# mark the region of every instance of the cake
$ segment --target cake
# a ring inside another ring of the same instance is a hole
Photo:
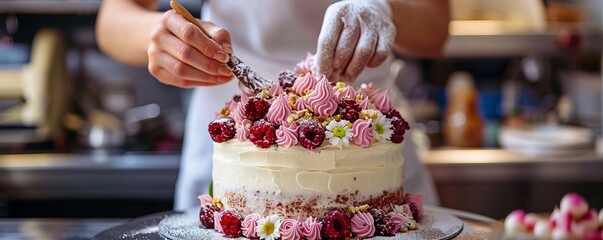
[[[324,76],[318,76],[312,70],[312,58],[310,54],[292,70],[279,73],[279,80],[259,94],[243,93],[232,98],[207,127],[214,143],[213,164],[213,197],[206,195],[199,197],[202,206],[200,214],[201,226],[214,229],[229,237],[244,236],[250,238],[271,239],[343,239],[351,237],[392,236],[398,232],[415,229],[422,214],[422,196],[405,193],[403,186],[403,169],[404,159],[401,154],[405,133],[410,127],[393,106],[386,90],[379,90],[371,84],[364,84],[358,89],[341,82],[333,84]]]

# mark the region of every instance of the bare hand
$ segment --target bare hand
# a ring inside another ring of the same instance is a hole
[[[147,51],[149,72],[161,82],[165,84],[186,88],[200,86],[211,86],[226,83],[232,79],[232,73],[225,63],[228,59],[228,53],[232,53],[230,36],[227,30],[216,26],[209,22],[199,21],[206,31],[214,40],[210,39],[197,27],[171,9],[163,14],[160,24],[154,29],[151,35],[151,43]]]
[[[342,1],[332,4],[326,11],[321,31],[318,39],[316,59],[319,74],[324,74],[333,82],[339,81],[350,82],[355,80],[365,67],[376,67],[383,63],[390,53],[396,34],[396,30],[391,18],[391,10],[387,2],[383,0],[355,0],[353,1]]]

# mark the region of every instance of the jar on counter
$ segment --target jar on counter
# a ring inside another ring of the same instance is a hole
[[[479,147],[483,146],[483,120],[478,111],[477,96],[477,92],[471,75],[466,72],[454,72],[450,77],[446,87],[447,88],[448,104],[446,108],[444,116],[443,129],[444,140],[446,145],[456,147]]]

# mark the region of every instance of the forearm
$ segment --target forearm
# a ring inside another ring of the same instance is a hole
[[[393,13],[393,21],[396,27],[397,31],[395,42],[395,49],[403,54],[415,56],[428,57],[441,55],[448,35],[448,31],[449,13],[447,0],[389,0],[390,5]]]
[[[96,26],[96,34],[97,42],[101,50],[115,59],[124,63],[134,65],[144,65],[148,62],[147,52],[146,52],[151,40],[150,37],[153,27],[157,25],[161,17],[161,13],[153,11],[157,6],[158,1],[147,1],[137,0],[136,2],[131,0],[104,0],[98,15]]]

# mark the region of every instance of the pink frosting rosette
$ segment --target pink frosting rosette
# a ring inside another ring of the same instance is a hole
[[[352,126],[353,134],[352,139],[355,144],[362,147],[368,147],[373,141],[374,140],[373,135],[373,129],[371,121],[368,121],[363,119],[359,119],[354,122]]]
[[[266,115],[267,120],[274,124],[281,124],[281,122],[285,121],[291,112],[292,111],[291,107],[288,103],[288,96],[282,95],[283,96],[278,96],[271,105]]]
[[[294,83],[292,87],[296,92],[299,96],[304,96],[307,90],[309,90],[314,89],[318,81],[315,76],[311,74],[307,74],[303,76],[299,76]]]
[[[355,90],[352,86],[347,86],[344,88],[336,91],[337,98],[340,99],[344,97],[347,97],[351,99],[355,99],[357,94]]]
[[[244,109],[244,105],[243,101],[241,101],[237,103],[237,107],[235,109],[232,114],[233,114],[233,118],[237,123],[241,123],[245,118],[245,113],[244,115],[245,110]]]
[[[307,104],[305,98],[303,97],[299,97],[294,104],[294,109],[298,111],[303,110],[307,108]]]
[[[361,102],[359,105],[363,110],[374,109],[376,108],[374,104],[372,103],[371,102],[368,97],[365,97]]]
[[[243,235],[248,238],[257,238],[259,237],[257,233],[256,228],[258,224],[257,221],[262,217],[257,213],[253,213],[246,216],[241,224],[241,230]]]
[[[407,193],[403,198],[403,203],[406,204],[412,203],[417,209],[418,215],[418,219],[414,219],[417,221],[421,220],[423,216],[424,211],[423,210],[423,195],[419,193],[417,194],[413,194]]]
[[[321,235],[320,233],[323,225],[314,218],[310,216],[305,221],[301,223],[300,230],[301,235],[307,239],[310,240],[321,239]]]
[[[351,219],[351,230],[355,235],[357,237],[362,238],[366,238],[371,237],[374,235],[375,231],[374,220],[371,214],[366,212],[357,212]]]
[[[367,83],[369,84],[363,83],[360,88],[360,92],[367,96],[371,98],[377,93],[378,90],[379,89],[374,86],[373,87],[373,83]]]
[[[281,240],[300,240],[302,236],[301,233],[300,227],[300,223],[296,220],[292,219],[286,219],[281,222],[280,229]]]
[[[375,107],[380,111],[385,113],[389,111],[393,108],[393,104],[387,92],[387,90],[382,90],[384,91],[380,91],[377,93],[372,97]]]
[[[221,220],[221,213],[217,211],[215,211],[214,214],[214,228],[217,232],[222,233],[223,233],[223,229],[220,222]]]
[[[256,94],[251,93],[241,92],[241,97],[240,102],[244,104],[247,103],[248,99]]]
[[[394,225],[394,231],[392,232],[398,232],[400,229],[405,223],[406,222],[412,219],[412,216],[411,218],[407,217],[402,214],[393,212],[387,215],[391,217],[390,218],[391,220]]]
[[[331,86],[329,81],[324,76],[317,84],[315,89],[312,93],[307,96],[307,103],[312,109],[315,114],[321,117],[327,117],[331,115],[336,111],[337,107],[337,101],[333,90]]]
[[[199,195],[198,198],[201,204],[201,206],[205,206],[212,203],[213,198],[210,196],[206,194],[202,195]]]
[[[298,126],[297,122],[294,121],[290,126],[280,125],[278,129],[276,131],[277,140],[276,141],[277,145],[289,148],[290,147],[296,145],[298,142]]]
[[[280,84],[276,83],[277,84],[273,84],[268,90],[269,95],[272,96],[272,99],[270,100],[274,100],[276,96],[278,96],[282,94],[284,92]]]
[[[229,117],[233,118],[234,120],[234,115],[237,109],[238,103],[238,102],[233,101],[229,101],[228,104],[229,113]]]
[[[249,128],[246,127],[242,125],[238,125],[236,131],[236,135],[237,139],[239,142],[243,142],[247,140],[248,140],[250,132]]]
[[[312,70],[314,63],[314,55],[310,53],[307,53],[306,59],[300,62],[295,66],[294,71],[296,73],[301,75],[302,74],[307,74],[312,72]]]

